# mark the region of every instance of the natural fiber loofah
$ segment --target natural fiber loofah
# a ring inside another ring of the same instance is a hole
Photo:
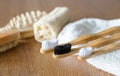
[[[44,40],[47,40],[57,38],[57,37],[59,33],[65,25],[69,22],[70,18],[70,13],[68,8],[64,7],[58,7],[56,8],[51,12],[47,15],[42,18],[34,24],[34,36],[36,41],[41,42]]]

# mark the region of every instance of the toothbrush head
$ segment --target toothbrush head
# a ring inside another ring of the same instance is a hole
[[[71,44],[68,43],[68,44],[57,46],[55,47],[54,52],[55,55],[59,55],[69,53],[71,50]]]
[[[42,52],[43,54],[53,52],[51,51],[55,48],[54,47],[58,45],[58,40],[56,39],[52,39],[54,40],[45,40],[42,42],[42,46],[40,50],[41,54]]]

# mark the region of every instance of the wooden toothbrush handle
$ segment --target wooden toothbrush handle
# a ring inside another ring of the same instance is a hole
[[[98,33],[94,34],[88,34],[81,36],[74,40],[70,42],[72,45],[82,44],[88,42],[92,40],[94,40],[98,38],[106,35],[110,35],[114,34],[118,32],[120,32],[120,26],[114,26],[116,27],[109,28]]]
[[[109,28],[98,33],[98,35],[104,36],[107,35],[112,35],[116,33],[120,32],[120,26],[116,26]]]
[[[118,40],[120,40],[120,33],[118,33],[108,38],[103,38],[105,37],[97,39],[92,41],[85,46],[90,46],[94,48],[98,48],[103,46],[114,42]]]
[[[95,51],[90,55],[86,57],[82,57],[78,56],[78,59],[87,59],[91,57],[97,56],[103,54],[114,51],[115,50],[120,49],[120,43],[112,43],[108,45],[107,45],[100,49]]]
[[[84,35],[79,37],[71,42],[70,42],[72,45],[83,44],[92,40],[94,40],[100,37],[99,35],[91,34],[86,34]]]
[[[95,48],[103,47],[98,50],[94,51],[92,51],[94,52],[90,55],[86,57],[84,57],[78,56],[78,59],[84,59],[94,56],[105,53],[110,51],[115,50],[119,48],[120,48],[120,42],[118,43],[113,43],[116,41],[120,40],[120,33],[118,33],[108,38],[100,38],[93,41],[92,41],[83,47],[88,47],[89,46]]]

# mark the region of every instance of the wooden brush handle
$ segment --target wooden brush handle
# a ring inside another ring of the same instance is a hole
[[[100,38],[93,41],[89,43],[84,47],[86,47],[90,46],[94,48],[98,48],[103,46],[103,48],[95,51],[89,56],[85,57],[78,56],[78,59],[88,58],[94,56],[108,52],[115,50],[119,48],[120,48],[120,43],[113,43],[116,41],[120,40],[120,33],[118,33],[114,35],[109,38]]]
[[[92,40],[94,40],[98,38],[106,35],[110,35],[120,32],[120,26],[117,26],[107,29],[95,34],[87,34],[79,37],[71,42],[69,42],[73,45],[82,44],[88,42]]]
[[[5,32],[1,34],[0,35],[0,46],[12,41],[14,41],[20,38],[20,34],[18,30],[17,29],[13,29],[13,30]]]
[[[109,38],[100,38],[92,41],[86,45],[85,44],[85,48],[86,46],[90,46],[94,48],[98,48],[103,46],[114,42],[118,40],[120,40],[120,33],[118,33],[114,35]]]
[[[63,58],[63,57],[69,56],[69,55],[72,55],[78,52],[78,51],[81,48],[90,46],[94,48],[98,48],[98,47],[104,46],[109,44],[115,42],[115,41],[120,40],[120,33],[118,33],[120,31],[120,26],[119,27],[118,26],[117,27],[113,27],[106,30],[105,30],[99,33],[96,34],[87,34],[87,35],[80,36],[80,37],[73,41],[71,43],[72,45],[76,45],[76,44],[85,43],[89,41],[92,41],[85,45],[83,45],[82,47],[75,48],[71,50],[71,52],[65,54],[61,54],[61,55],[55,55],[53,54],[53,56],[54,58]],[[101,36],[105,36],[105,35],[112,35],[111,37],[108,38],[102,37]],[[115,35],[112,35],[112,34],[115,34]],[[117,33],[116,35],[115,33]],[[101,38],[99,38],[100,36]],[[99,39],[97,39],[98,37]],[[81,58],[80,56],[79,58]],[[96,40],[95,39],[96,39]]]
[[[120,32],[120,26],[116,26],[109,28],[98,33],[98,35],[104,36],[107,35],[112,35],[116,33]]]
[[[116,34],[111,36],[107,38],[102,37],[102,38],[97,39],[90,42],[84,46],[79,48],[80,50],[80,48],[89,47],[95,48],[104,47],[104,48],[94,51],[93,49],[93,53],[89,56],[85,57],[78,56],[78,59],[82,59],[87,58],[101,54],[105,53],[106,52],[107,52],[120,48],[120,43],[113,43],[115,42],[119,40],[120,40],[120,33],[118,33]]]
[[[97,56],[105,53],[111,52],[115,50],[120,49],[120,43],[112,43],[108,45],[107,45],[100,49],[95,51],[90,55],[86,57],[82,57],[78,56],[78,59],[87,59],[91,57]]]

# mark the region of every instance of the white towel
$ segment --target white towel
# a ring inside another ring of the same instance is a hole
[[[65,26],[61,32],[58,37],[58,40],[59,44],[68,42],[75,39],[76,38],[81,35],[86,34],[96,33],[108,28],[115,26],[120,26],[120,19],[106,20],[94,18],[84,18],[86,19],[82,19],[77,21],[73,23],[71,23]],[[107,72],[115,75],[120,76],[120,50],[115,50],[115,51],[104,54],[97,56],[87,59],[87,62],[94,66],[95,67],[99,69],[103,70]]]

